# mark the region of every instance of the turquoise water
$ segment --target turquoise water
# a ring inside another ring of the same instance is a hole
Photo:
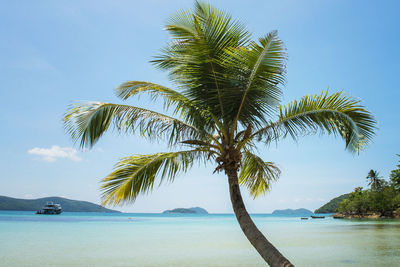
[[[71,213],[65,212],[60,215],[35,215],[31,212],[2,212],[0,214],[0,266],[184,266],[265,266],[261,258],[250,245],[242,233],[233,215],[192,215]],[[400,266],[400,221],[388,220],[371,221],[365,220],[335,220],[331,218],[304,221],[297,217],[280,217],[269,215],[251,215],[260,229],[274,245],[297,266]]]

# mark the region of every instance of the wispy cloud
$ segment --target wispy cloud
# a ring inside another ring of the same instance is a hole
[[[35,57],[29,56],[31,57],[22,58],[18,59],[11,64],[12,67],[26,71],[56,71],[55,67],[42,57]]]
[[[40,156],[42,160],[50,162],[53,162],[60,158],[70,159],[71,160],[76,161],[80,161],[83,159],[77,155],[78,151],[70,147],[60,147],[55,145],[50,148],[42,148],[36,147],[32,149],[30,149],[27,153]]]

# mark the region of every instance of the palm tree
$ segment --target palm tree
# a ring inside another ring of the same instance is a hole
[[[381,190],[384,184],[384,181],[381,176],[380,176],[378,171],[374,170],[371,169],[368,173],[366,179],[369,180],[368,186],[369,185],[370,185],[372,190],[377,191]]]
[[[151,191],[155,185],[167,180],[172,182],[178,173],[187,172],[196,160],[215,163],[214,172],[224,172],[227,176],[233,210],[243,232],[265,261],[272,266],[293,266],[265,237],[258,229],[247,212],[241,196],[240,185],[249,190],[254,199],[269,190],[271,182],[278,179],[281,170],[272,162],[266,162],[255,154],[257,141],[267,145],[286,137],[295,138],[308,134],[325,133],[337,135],[344,139],[346,148],[353,153],[365,147],[374,135],[375,119],[359,102],[341,92],[330,94],[326,91],[316,95],[308,95],[280,107],[283,85],[285,81],[286,51],[275,30],[252,42],[249,33],[241,23],[233,20],[231,16],[205,3],[195,2],[194,9],[182,11],[171,17],[166,26],[172,39],[152,62],[156,67],[167,71],[178,89],[174,90],[154,83],[139,81],[129,81],[122,84],[116,89],[116,95],[124,101],[141,94],[149,94],[152,98],[164,101],[165,114],[136,106],[100,102],[76,103],[65,115],[65,127],[75,140],[80,142],[81,147],[92,147],[108,129],[113,128],[122,133],[136,133],[151,140],[166,140],[170,151],[147,155],[135,155],[124,158],[116,164],[114,171],[104,178],[101,185],[103,204],[115,205],[134,201],[138,195]],[[182,147],[188,147],[182,151],[177,149]]]
[[[390,182],[392,186],[393,186],[395,190],[400,191],[400,160],[398,166],[397,164],[397,169],[392,170],[390,174]],[[400,155],[398,154],[396,155],[400,157]]]

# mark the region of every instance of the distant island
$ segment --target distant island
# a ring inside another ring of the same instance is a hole
[[[298,209],[289,209],[279,210],[275,210],[271,213],[274,215],[312,215],[313,213],[312,211],[302,208]]]
[[[172,214],[176,213],[183,214],[208,214],[208,213],[205,209],[198,207],[193,207],[191,208],[176,208],[171,210],[167,210],[162,213],[165,214]]]
[[[314,211],[316,213],[333,213],[337,211],[340,202],[341,202],[346,199],[348,199],[350,194],[344,194],[340,196],[335,198],[334,198],[327,203],[322,206]]]
[[[90,202],[84,201],[72,200],[60,197],[48,197],[36,199],[20,199],[3,196],[0,196],[0,210],[4,210],[27,211],[35,211],[39,210],[48,202],[53,202],[61,205],[63,211],[68,212],[96,212],[115,213],[119,213],[119,211],[108,209],[96,204]]]

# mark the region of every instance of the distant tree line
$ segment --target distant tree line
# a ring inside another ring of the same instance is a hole
[[[389,182],[380,176],[378,171],[374,170],[370,170],[367,176],[368,184],[370,188],[365,190],[361,187],[355,188],[348,198],[339,203],[337,211],[347,215],[363,215],[375,213],[380,214],[380,216],[393,217],[395,213],[399,213],[400,205],[400,160],[397,168],[391,171]]]

